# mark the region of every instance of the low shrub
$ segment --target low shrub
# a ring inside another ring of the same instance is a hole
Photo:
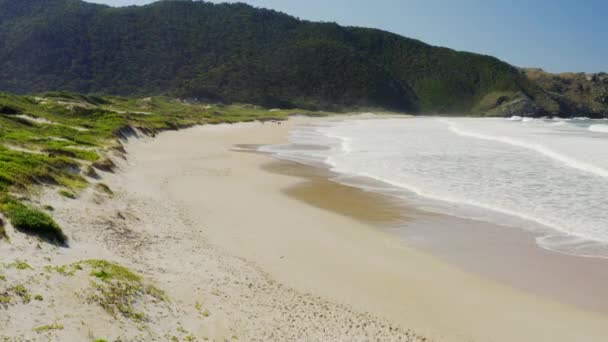
[[[67,238],[61,229],[53,219],[48,215],[34,208],[30,207],[18,202],[11,198],[5,197],[0,202],[0,210],[5,214],[16,229],[27,233],[39,236],[45,239],[63,244],[67,243]]]
[[[74,194],[68,191],[64,190],[60,190],[58,193],[62,196],[63,196],[70,199],[74,199],[77,197]]]
[[[6,239],[7,237],[6,231],[5,229],[4,222],[1,217],[0,220],[0,240]]]
[[[108,195],[113,195],[113,191],[109,188],[109,186],[103,183],[99,183],[95,185],[95,189]]]
[[[107,158],[105,158],[100,160],[93,163],[92,164],[93,167],[99,170],[109,172],[113,172],[115,167],[116,167],[115,163],[111,160]]]
[[[95,292],[88,298],[92,301],[97,303],[109,314],[113,316],[120,315],[133,320],[140,321],[146,319],[145,313],[136,310],[136,304],[146,296],[150,296],[156,300],[162,302],[167,300],[164,291],[144,282],[141,277],[123,266],[103,260],[86,260],[81,263],[91,267],[91,275],[96,281],[92,282]]]
[[[58,323],[52,323],[54,324],[40,326],[33,329],[36,333],[42,333],[47,332],[53,330],[63,330],[64,328],[64,326]]]

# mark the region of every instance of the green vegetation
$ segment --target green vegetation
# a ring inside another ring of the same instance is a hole
[[[64,277],[84,276],[89,278],[91,286],[88,291],[86,297],[91,302],[97,304],[113,317],[121,316],[136,321],[146,320],[145,310],[150,303],[162,305],[168,303],[168,298],[164,291],[145,281],[142,277],[123,266],[109,261],[92,259],[59,266],[48,265],[44,266],[45,272],[49,273],[53,272]],[[0,290],[0,306],[14,303],[14,299],[20,299],[25,304],[32,300],[43,301],[44,297],[40,294],[32,295],[22,284],[14,284],[4,291]],[[8,266],[16,267],[14,262]]]
[[[569,113],[592,117],[608,117],[608,73],[589,74],[579,73],[569,73],[553,74],[545,72],[540,69],[525,69],[524,71],[530,80],[537,84],[547,92],[558,104],[561,111],[565,113]]]
[[[148,296],[157,301],[166,301],[166,296],[163,291],[150,284],[144,283],[140,276],[120,265],[103,260],[88,260],[81,263],[92,268],[91,275],[96,280],[92,283],[96,291],[90,298],[94,302],[98,303],[108,314],[115,316],[119,314],[127,318],[139,321],[145,319],[145,313],[136,310],[135,305],[143,296]]]
[[[53,330],[63,330],[64,328],[64,326],[58,323],[52,323],[54,324],[40,326],[33,329],[35,332],[40,333],[41,333]]]
[[[19,297],[22,299],[23,303],[29,303],[31,300],[31,296],[28,290],[22,285],[20,284],[15,286],[10,289],[13,292]]]
[[[89,184],[89,180],[99,178],[98,170],[110,173],[116,166],[108,156],[114,153],[123,153],[122,141],[138,135],[153,135],[164,130],[184,128],[197,124],[210,124],[260,120],[281,120],[294,113],[307,113],[306,111],[290,110],[271,111],[265,108],[249,105],[223,105],[180,101],[162,97],[155,97],[139,99],[116,97],[99,97],[56,92],[30,96],[15,96],[0,93],[0,180],[0,209],[18,230],[40,236],[50,241],[65,243],[65,236],[55,222],[47,215],[24,203],[13,194],[27,195],[37,186],[43,185],[56,187],[59,194],[68,198],[74,198],[77,193]],[[95,189],[111,196],[112,190],[100,182]],[[53,211],[51,206],[41,206],[45,211]],[[0,223],[0,238],[6,234]]]
[[[34,269],[23,261],[18,260],[9,264],[0,265],[5,268],[9,267],[26,270],[32,270],[32,274],[39,275],[44,275],[47,280],[51,279],[51,272],[55,273],[53,277],[77,277],[82,280],[90,280],[90,286],[83,295],[91,303],[98,305],[114,318],[121,317],[138,322],[148,320],[145,312],[153,306],[166,306],[169,300],[165,292],[145,280],[141,276],[118,264],[104,260],[86,260],[59,266],[48,265],[43,268],[47,274],[41,273],[38,268]],[[7,282],[5,275],[0,275],[0,311],[12,305],[26,305],[35,301],[46,301],[41,293],[30,293],[31,289],[27,288],[29,281],[21,283],[17,282]],[[64,328],[58,323],[36,327],[34,331],[41,333],[51,330],[60,330]],[[68,283],[74,280],[65,279]],[[52,298],[48,301],[53,302]]]
[[[10,197],[6,196],[0,199],[0,209],[10,220],[13,226],[19,230],[27,233],[36,235],[45,239],[63,244],[67,243],[67,238],[61,229],[50,216],[34,208],[25,205],[16,201]]]
[[[60,195],[70,199],[75,199],[76,197],[73,193],[66,190],[60,190],[59,193]]]
[[[128,281],[141,282],[141,277],[132,272],[125,267],[120,265],[103,260],[88,260],[83,262],[93,268],[92,275],[103,281],[107,282],[111,280]]]
[[[5,229],[4,222],[0,217],[0,240],[4,240],[8,238],[8,236]]]
[[[519,93],[539,104],[538,113],[557,107],[554,100],[532,82],[519,70],[493,57],[435,47],[416,40],[379,30],[305,21],[275,11],[256,8],[243,4],[216,4],[200,1],[161,1],[146,6],[117,8],[86,3],[78,0],[28,1],[0,0],[0,70],[4,71],[0,84],[0,90],[18,93],[42,92],[50,89],[89,93],[135,96],[163,95],[220,103],[252,103],[268,107],[337,110],[376,108],[416,112],[467,112],[477,109],[480,101],[489,94],[502,92],[514,96]],[[87,107],[76,110],[94,116],[102,114],[89,108],[108,107],[107,98],[73,95],[64,102],[85,102]],[[19,105],[0,107],[17,124],[26,125],[23,119],[15,116],[26,109]],[[69,156],[77,151],[57,149],[58,155]],[[107,115],[108,125],[114,124],[121,116]],[[147,109],[138,109],[132,116],[146,117]],[[88,122],[75,118],[84,128]],[[94,160],[95,154],[86,157]]]
[[[72,276],[74,275],[76,271],[82,270],[82,266],[78,263],[74,263],[76,264],[68,265],[56,266],[48,265],[44,266],[45,271],[50,272],[54,271],[55,272],[65,276]]]
[[[31,295],[25,286],[21,284],[17,284],[7,289],[0,293],[0,306],[4,306],[8,305],[13,302],[13,298],[19,298],[24,305],[30,302],[32,298]]]
[[[105,158],[101,160],[93,163],[92,166],[97,169],[100,170],[108,172],[113,172],[113,171],[116,166],[112,160],[107,158]]]
[[[32,269],[32,267],[25,261],[19,260],[15,260],[14,262],[9,265],[9,267],[13,267],[19,270],[23,270]]]

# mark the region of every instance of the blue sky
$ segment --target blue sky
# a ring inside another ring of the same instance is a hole
[[[552,72],[576,71],[591,72],[608,71],[608,0],[513,0],[509,1],[489,0],[273,0],[240,0],[255,6],[275,9],[304,19],[336,22],[340,24],[378,28],[421,40],[433,45],[444,46],[456,49],[493,55],[516,66],[539,67]],[[90,2],[105,3],[113,6],[138,5],[154,2],[151,0],[86,0]]]

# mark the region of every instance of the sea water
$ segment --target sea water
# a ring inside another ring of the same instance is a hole
[[[504,225],[505,229],[522,228],[534,232],[539,245],[549,249],[578,255],[608,257],[608,121],[583,118],[565,119],[489,118],[417,117],[413,118],[374,118],[342,120],[300,127],[290,132],[289,144],[261,147],[264,151],[273,153],[278,157],[306,163],[323,163],[340,176],[335,180],[364,188],[389,193],[423,209],[479,220],[484,220]],[[369,182],[358,182],[362,177],[378,181],[384,185],[370,188]],[[319,145],[325,148],[305,148],[312,145]]]

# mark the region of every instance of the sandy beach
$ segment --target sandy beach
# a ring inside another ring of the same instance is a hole
[[[385,197],[328,181],[326,171],[277,160],[269,155],[249,151],[247,146],[282,143],[292,127],[321,119],[295,118],[282,124],[256,123],[198,126],[185,130],[160,133],[157,137],[132,138],[126,145],[126,157],[114,156],[119,168],[115,173],[103,173],[102,178],[115,194],[107,197],[89,188],[75,200],[58,197],[55,191],[42,192],[38,203],[54,205],[54,216],[71,238],[70,249],[34,244],[28,236],[0,245],[0,252],[11,257],[4,264],[26,259],[32,270],[19,270],[7,266],[1,271],[10,279],[19,279],[34,292],[44,293],[45,300],[30,306],[11,306],[0,312],[0,335],[20,340],[34,339],[63,341],[103,339],[137,341],[154,340],[163,341],[175,336],[178,340],[303,341],[410,341],[422,340],[449,341],[607,341],[608,319],[604,306],[586,308],[582,300],[558,301],[559,291],[547,296],[521,284],[499,279],[500,272],[456,265],[473,265],[469,256],[450,264],[449,242],[435,246],[411,243],[389,229],[396,221],[420,228],[427,222],[444,222],[445,226],[457,220],[408,208]],[[52,273],[53,288],[34,276],[47,264],[62,265],[87,259],[106,259],[126,265],[165,291],[170,300],[163,302],[141,299],[147,318],[141,321],[110,317],[98,306],[75,293],[86,291],[86,274],[77,273],[69,279]],[[35,326],[61,321],[62,328],[41,332],[31,330]]]

